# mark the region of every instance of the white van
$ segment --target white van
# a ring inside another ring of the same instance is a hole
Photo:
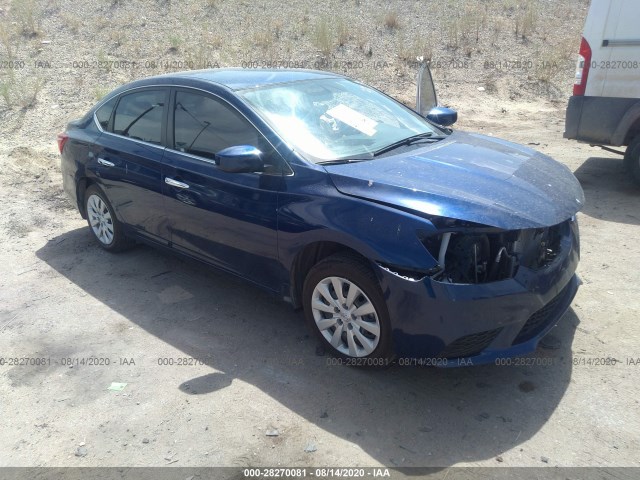
[[[626,146],[625,165],[632,174],[635,181],[640,185],[640,0],[593,0],[588,13],[581,42],[574,89],[567,108],[564,137],[595,145],[617,153],[624,153],[606,146]]]

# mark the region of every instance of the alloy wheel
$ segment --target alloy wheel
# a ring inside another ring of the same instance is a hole
[[[87,213],[90,225],[97,239],[104,245],[110,245],[114,239],[114,229],[112,216],[105,202],[97,195],[93,194],[89,196],[87,203]]]
[[[380,339],[380,322],[374,305],[364,292],[354,283],[342,277],[333,276],[325,278],[319,282],[313,290],[311,307],[316,326],[323,337],[339,352],[350,357],[364,357],[370,355],[376,348]]]

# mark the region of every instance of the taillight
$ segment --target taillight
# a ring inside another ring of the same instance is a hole
[[[60,153],[62,154],[64,147],[64,146],[67,141],[69,137],[66,133],[61,133],[57,135],[57,141]]]
[[[582,37],[578,58],[573,93],[574,96],[583,96],[585,93],[591,63],[592,53],[590,46],[586,39]]]

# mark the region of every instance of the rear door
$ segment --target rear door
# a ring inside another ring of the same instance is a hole
[[[94,161],[96,174],[119,219],[138,234],[161,243],[168,243],[169,236],[163,202],[162,189],[161,164],[165,151],[164,144],[166,116],[170,91],[169,87],[151,87],[138,89],[120,96],[112,113],[108,118],[99,119],[100,125],[104,132],[97,141]]]
[[[224,268],[271,289],[278,289],[277,222],[278,193],[282,188],[285,163],[265,138],[241,113],[222,98],[196,90],[178,88],[173,91],[170,107],[168,145],[163,166],[163,187],[172,245],[174,248]],[[228,146],[249,145],[260,149],[268,166],[264,173],[229,173],[219,170],[214,161],[215,153]]]

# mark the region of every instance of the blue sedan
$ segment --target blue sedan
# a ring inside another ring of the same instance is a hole
[[[307,323],[328,351],[354,365],[385,365],[398,356],[444,366],[486,363],[532,351],[568,308],[578,289],[579,236],[576,215],[585,198],[578,182],[566,167],[528,148],[491,137],[451,130],[458,114],[438,105],[428,69],[420,72],[417,108],[412,110],[375,89],[340,75],[317,71],[216,69],[163,75],[132,82],[111,92],[82,118],[71,122],[58,138],[65,192],[73,199],[99,246],[116,253],[139,241],[177,252],[241,277],[274,293],[304,312]]]

